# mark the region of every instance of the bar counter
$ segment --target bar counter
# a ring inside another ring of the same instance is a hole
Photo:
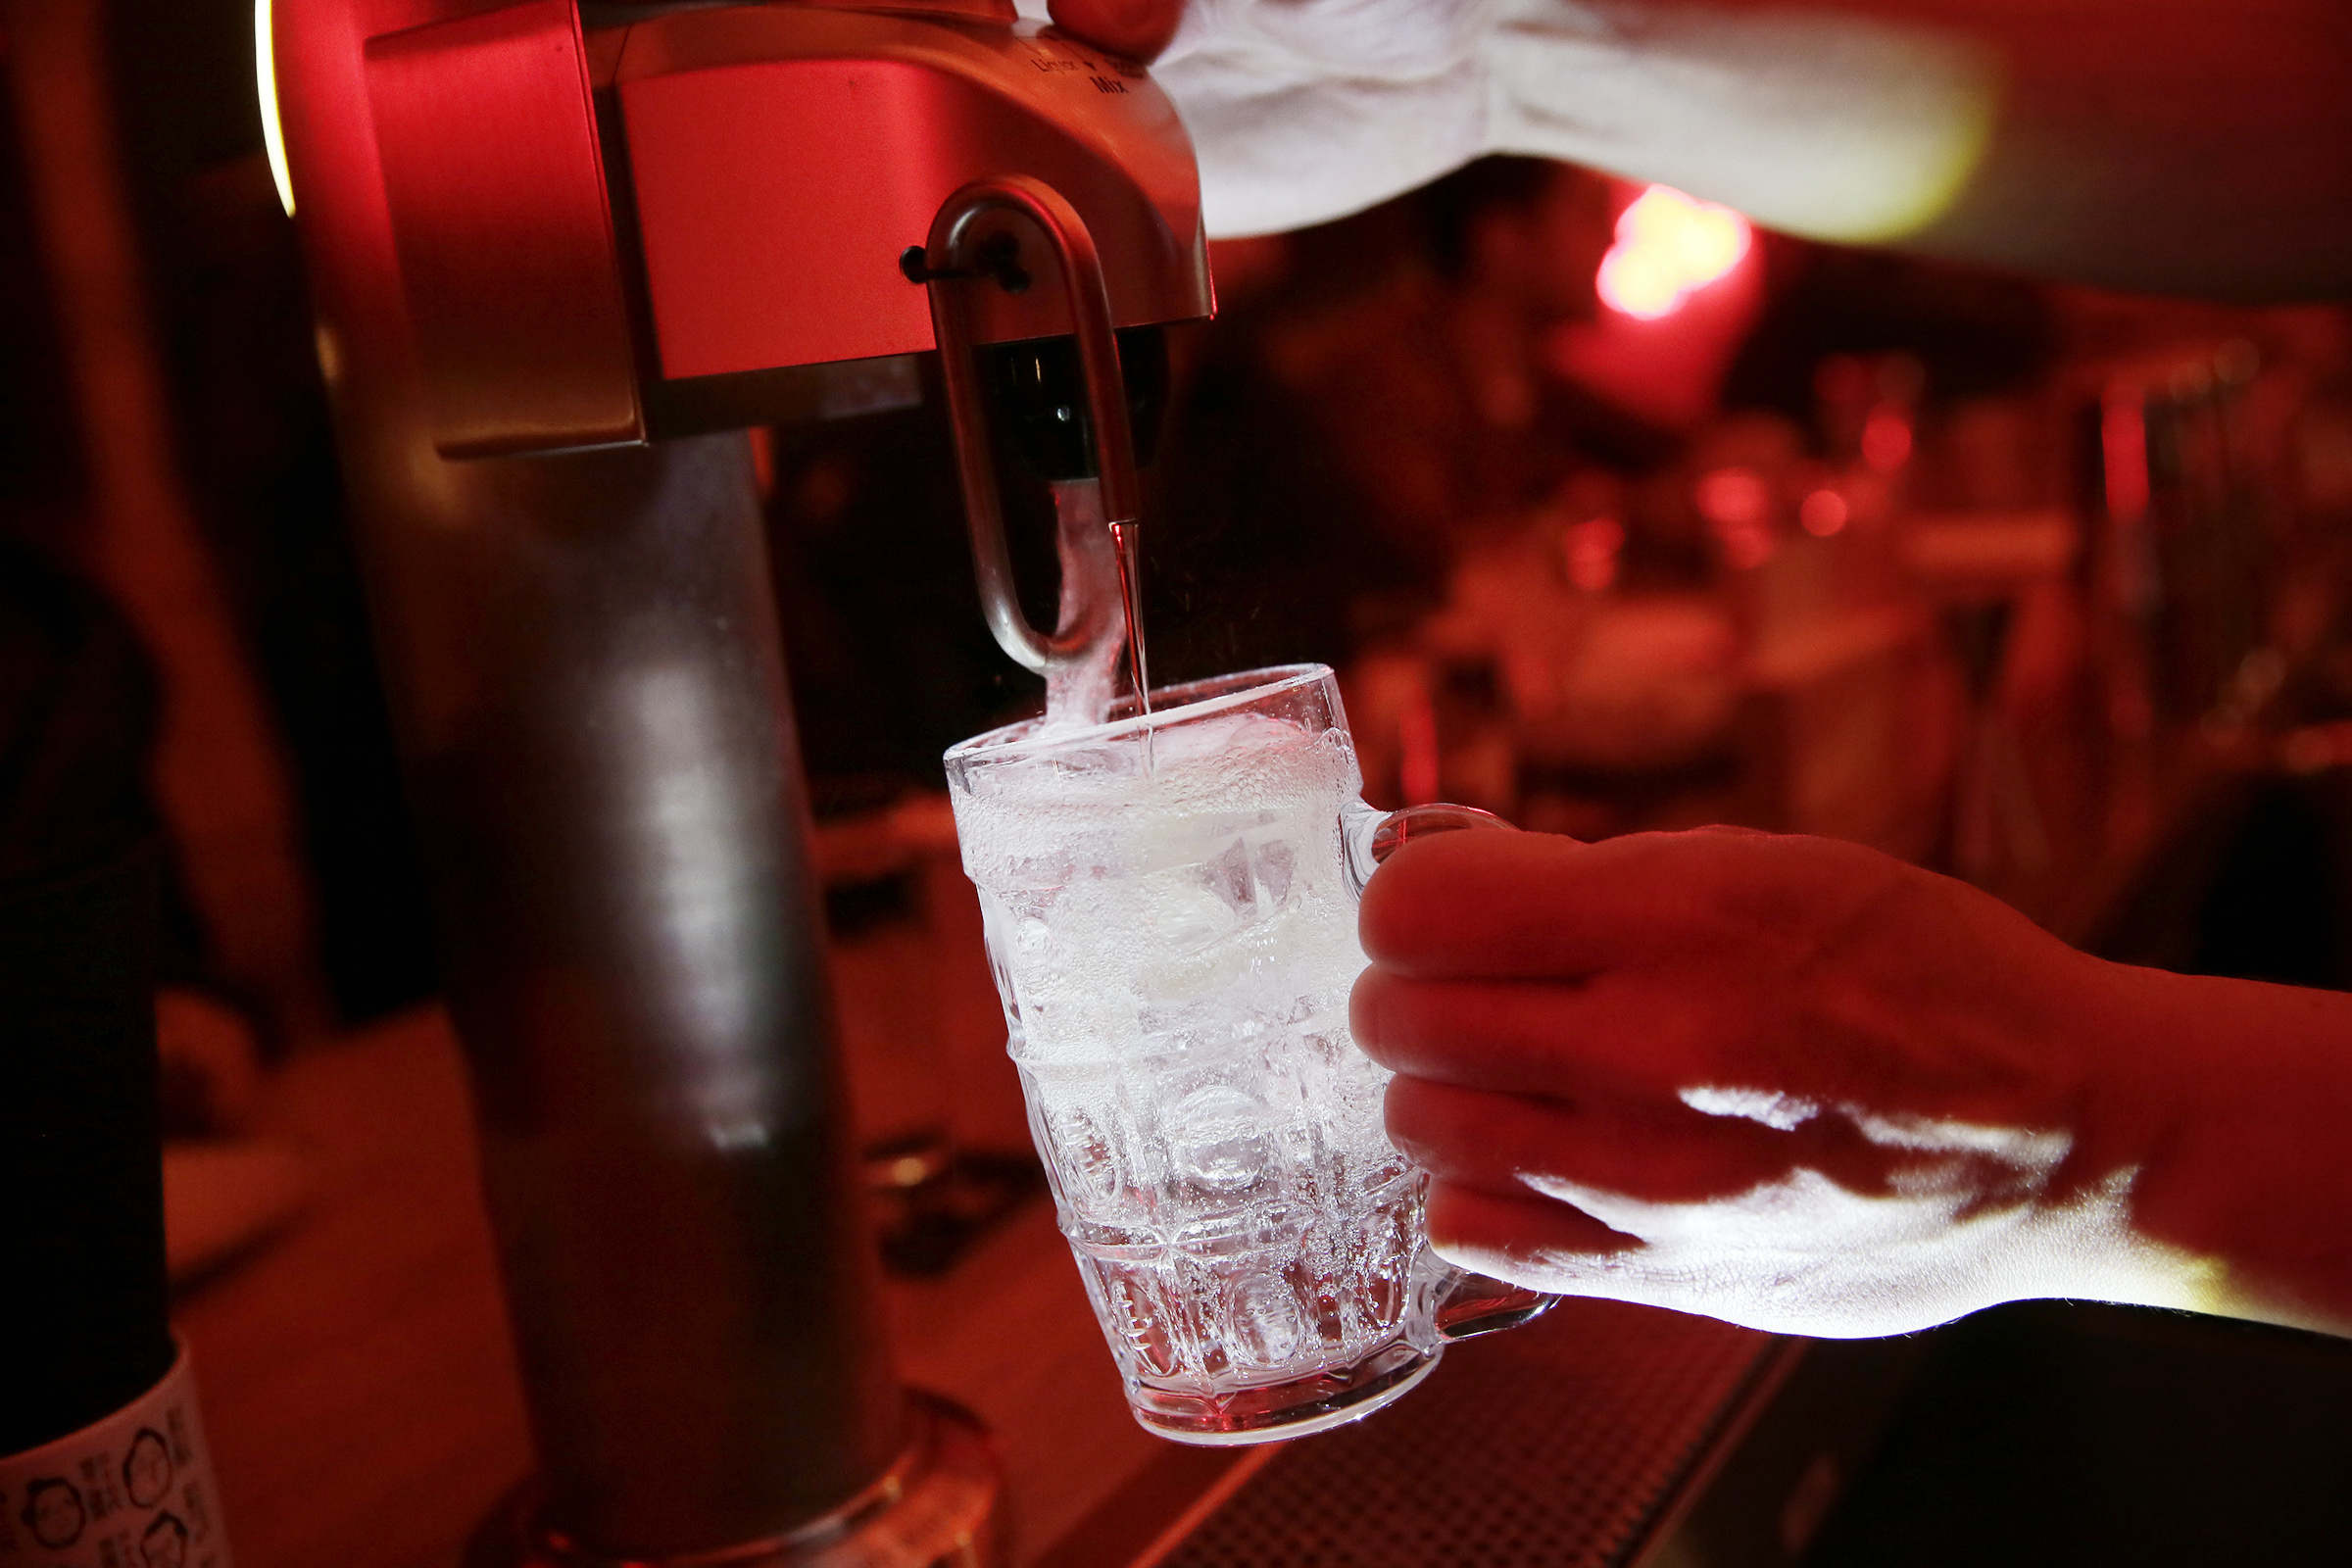
[[[1792,1344],[1698,1319],[1601,1302],[1566,1302],[1540,1324],[1454,1350],[1431,1382],[1392,1410],[1323,1439],[1250,1449],[1190,1449],[1152,1439],[1135,1425],[1044,1196],[1026,1201],[938,1279],[891,1281],[887,1297],[904,1378],[966,1404],[993,1429],[1004,1470],[1012,1563],[1029,1568],[1233,1562],[1242,1541],[1278,1550],[1280,1534],[1368,1531],[1407,1556],[1430,1530],[1548,1541],[1541,1561],[1599,1565],[1655,1560],[1677,1521],[1794,1363]],[[424,1007],[296,1057],[276,1078],[263,1133],[302,1149],[308,1197],[280,1232],[182,1290],[175,1316],[194,1352],[231,1544],[242,1568],[451,1568],[476,1521],[529,1468],[530,1448],[482,1211],[462,1067],[444,1014]]]

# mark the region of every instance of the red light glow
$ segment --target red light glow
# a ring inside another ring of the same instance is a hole
[[[1620,553],[1625,541],[1625,529],[1615,518],[1603,516],[1575,524],[1568,528],[1564,541],[1569,581],[1578,589],[1589,592],[1604,592],[1616,582]]]
[[[1441,797],[1441,753],[1434,707],[1425,695],[1398,713],[1399,786],[1407,806],[1433,803]]]
[[[1726,467],[1701,474],[1694,485],[1692,498],[1697,511],[1708,522],[1722,550],[1725,561],[1735,568],[1747,569],[1761,565],[1775,553],[1776,543],[1770,521],[1773,491],[1762,475],[1744,467]]]
[[[1693,500],[1702,516],[1719,528],[1760,526],[1771,509],[1771,487],[1759,473],[1745,467],[1725,467],[1701,474],[1693,487]]]
[[[1668,187],[1651,184],[1618,217],[1614,245],[1602,261],[1597,277],[1598,296],[1612,311],[1641,319],[1655,319],[1674,313],[1693,293],[1727,275],[1748,252],[1753,236],[1746,220],[1728,208],[1700,202]]]
[[[1803,498],[1798,511],[1799,522],[1808,534],[1821,538],[1832,537],[1843,529],[1850,517],[1847,501],[1837,491],[1826,487],[1812,491]]]
[[[2103,403],[2101,434],[2107,507],[2110,516],[2120,522],[2137,522],[2147,511],[2151,491],[2143,400],[2135,388],[2120,385],[2109,389]]]
[[[1861,438],[1862,457],[1869,466],[1882,472],[1889,472],[1901,466],[1911,453],[1913,438],[1910,420],[1899,409],[1883,405],[1867,416]]]

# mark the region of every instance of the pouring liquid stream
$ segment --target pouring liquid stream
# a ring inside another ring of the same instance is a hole
[[[1149,671],[1140,613],[1140,564],[1135,521],[1107,524],[1103,518],[1100,483],[1092,478],[1054,482],[1060,578],[1057,634],[1066,635],[1085,624],[1094,632],[1078,659],[1048,669],[1046,731],[1093,727],[1107,721],[1116,693],[1122,649],[1141,711],[1149,712]],[[1145,737],[1147,766],[1151,766],[1150,734]]]
[[[1120,591],[1120,602],[1132,689],[1136,695],[1139,711],[1148,715],[1152,710],[1147,650],[1143,630],[1141,607],[1139,521],[1132,519],[1110,523]]]

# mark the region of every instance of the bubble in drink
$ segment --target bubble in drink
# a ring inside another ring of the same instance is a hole
[[[1386,1072],[1357,1052],[1347,1027],[1348,993],[1364,966],[1338,825],[1361,782],[1344,727],[1313,731],[1276,715],[1242,710],[1159,731],[1148,756],[1136,737],[1009,757],[983,768],[952,769],[964,864],[980,894],[1010,1038],[1064,1230],[1145,1420],[1196,1429],[1245,1417],[1252,1394],[1345,1371],[1353,1388],[1427,1361],[1407,1310],[1421,1253],[1420,1178],[1392,1147],[1382,1125]]]

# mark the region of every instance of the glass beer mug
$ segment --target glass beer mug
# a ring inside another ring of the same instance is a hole
[[[1382,1117],[1387,1072],[1356,1050],[1348,1027],[1348,991],[1367,962],[1356,940],[1355,900],[1385,851],[1413,833],[1501,822],[1452,806],[1381,813],[1358,799],[1361,781],[1332,670],[1311,664],[1257,670],[1162,690],[1150,712],[1081,729],[1029,720],[959,743],[945,756],[964,867],[979,891],[988,947],[1036,1139],[1068,1241],[1141,1424],[1189,1444],[1242,1444],[1297,1437],[1359,1417],[1400,1396],[1434,1367],[1446,1342],[1527,1320],[1552,1300],[1445,1264],[1427,1247],[1421,1207],[1426,1179],[1390,1145]]]

